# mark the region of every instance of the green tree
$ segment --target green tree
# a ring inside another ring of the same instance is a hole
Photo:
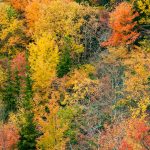
[[[25,93],[23,103],[23,107],[25,111],[23,115],[25,119],[25,123],[21,126],[20,135],[20,140],[18,144],[18,146],[19,150],[34,150],[36,145],[36,139],[38,136],[38,131],[36,129],[36,124],[33,120],[34,118],[34,114],[32,110],[32,81],[30,77],[29,70],[30,69],[28,65],[27,64],[26,70],[27,70],[26,74],[25,83],[26,84],[25,87]],[[28,59],[28,56],[27,57]]]
[[[15,111],[17,107],[16,104],[16,102],[14,94],[14,83],[12,79],[10,64],[10,60],[9,59],[8,64],[7,77],[6,86],[4,91],[4,95],[3,99],[5,108],[4,120],[5,120],[7,119],[9,114],[11,111]]]
[[[63,51],[61,56],[60,59],[57,69],[57,73],[58,77],[62,77],[67,74],[70,70],[72,65],[72,61],[70,53],[71,47],[70,43],[71,44],[70,38],[65,38],[66,43],[65,41],[64,51]]]

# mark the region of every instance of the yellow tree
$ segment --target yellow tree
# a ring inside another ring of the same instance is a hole
[[[147,95],[148,93],[148,81],[150,68],[149,67],[150,60],[149,57],[149,53],[148,53],[144,51],[143,52],[141,48],[139,49],[134,49],[129,55],[128,53],[127,59],[124,60],[124,65],[128,66],[127,67],[127,70],[125,74],[126,78],[125,83],[126,87],[126,91],[128,92],[132,92],[132,94],[131,94],[133,98],[136,97],[142,97]]]
[[[148,24],[146,25],[150,24],[150,1],[148,0],[134,0],[134,4],[136,8],[140,14],[140,18],[139,23],[142,24]]]
[[[62,118],[58,117],[59,106],[58,101],[59,93],[55,92],[52,88],[49,88],[52,86],[52,82],[56,77],[56,67],[59,61],[59,55],[58,48],[54,40],[51,35],[49,35],[43,34],[42,37],[36,40],[35,44],[30,44],[29,49],[29,60],[31,69],[32,79],[34,81],[33,88],[35,92],[34,95],[34,103],[35,107],[34,112],[38,127],[42,134],[37,141],[37,147],[40,149],[62,149],[65,145],[65,139],[63,138],[64,132],[66,129],[66,124],[65,127],[62,123]]]
[[[60,109],[59,102],[58,104],[59,93],[52,91],[51,97],[52,98],[48,100],[48,102],[42,105],[38,105],[37,109],[36,107],[35,109],[35,118],[38,123],[39,130],[40,130],[42,134],[37,140],[37,148],[42,150],[43,149],[49,149],[54,150],[59,149],[64,150],[67,140],[67,138],[64,138],[64,133],[68,128],[68,123],[63,121],[63,118],[60,118],[58,114],[58,113]],[[39,99],[38,97],[35,97],[36,105],[37,106]]]
[[[15,53],[16,51],[20,51],[20,44],[21,46],[21,47],[25,47],[26,43],[24,39],[24,37],[23,30],[24,30],[23,26],[23,22],[19,20],[18,21],[17,14],[14,9],[10,6],[4,3],[1,3],[0,6],[0,23],[1,27],[0,32],[0,38],[1,42],[0,46],[1,48],[0,52],[11,53]]]
[[[68,76],[64,76],[63,78],[56,78],[47,89],[47,90],[41,93],[36,93],[34,97],[35,109],[35,118],[38,123],[38,127],[42,134],[38,139],[37,142],[37,147],[40,149],[61,149],[65,149],[67,143],[70,139],[69,138],[65,133],[69,130],[72,122],[75,117],[79,112],[79,110],[82,110],[78,102],[83,100],[87,97],[91,99],[92,100],[94,100],[94,95],[96,95],[98,82],[96,80],[92,80],[88,78],[89,73],[95,72],[94,71],[94,67],[90,65],[83,65],[78,71],[77,69],[71,72]]]
[[[92,100],[94,100],[98,94],[98,84],[99,84],[98,80],[91,80],[89,76],[90,73],[95,73],[95,69],[94,66],[90,65],[91,64],[87,64],[82,66],[81,65],[80,69],[76,69],[70,73],[66,80],[65,85],[66,89],[72,89],[72,92],[66,92],[64,99],[64,102],[67,102],[67,100],[69,104],[73,104],[77,102],[85,99],[85,97],[89,97]]]
[[[52,1],[46,4],[42,2],[34,1],[29,5],[27,7],[25,12],[25,16],[28,23],[29,31],[30,33],[34,38],[39,37],[44,33],[50,33],[55,39],[58,45],[60,50],[61,50],[64,45],[65,40],[64,42],[65,37],[70,37],[72,40],[72,45],[71,50],[74,52],[79,53],[83,52],[83,46],[80,42],[81,35],[79,34],[80,32],[80,28],[84,21],[83,16],[85,8],[74,2],[70,2],[59,0],[55,1]]]
[[[32,76],[32,78],[34,82],[34,88],[44,88],[48,87],[51,83],[52,79],[56,76],[56,67],[59,61],[59,57],[58,48],[56,44],[51,35],[42,34],[44,35],[40,38],[36,40],[35,44],[33,43],[30,44],[29,49],[29,60],[31,68]]]
[[[142,49],[140,48],[135,48],[128,56],[128,60],[127,58],[124,62],[125,66],[126,64],[127,70],[125,73],[126,80],[125,81],[125,92],[128,93],[127,96],[127,101],[133,100],[137,103],[137,107],[134,106],[130,108],[132,113],[132,115],[134,118],[139,116],[144,118],[147,116],[146,112],[149,105],[150,105],[149,96],[149,75],[150,69],[149,65],[150,61],[149,56],[150,58],[150,53],[146,51],[142,51]]]

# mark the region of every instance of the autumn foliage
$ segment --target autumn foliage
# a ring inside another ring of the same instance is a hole
[[[0,4],[0,150],[150,150],[150,51],[149,24],[150,20],[149,9],[150,0],[109,0],[3,0]]]
[[[112,148],[116,148],[120,150],[126,150],[124,149],[132,150],[136,149],[141,150],[145,149],[150,146],[149,144],[149,140],[150,136],[149,133],[150,127],[144,120],[136,119],[131,119],[127,120],[112,126],[106,126],[106,128],[104,132],[100,135],[100,145],[102,149],[104,149],[108,150]]]
[[[131,44],[139,37],[139,33],[135,30],[135,26],[137,25],[137,22],[133,20],[138,16],[138,13],[133,11],[132,5],[126,2],[122,2],[124,3],[120,3],[115,9],[115,10],[110,13],[110,16],[109,25],[112,30],[111,36],[109,37],[107,41],[102,43],[101,45],[104,46],[112,46],[127,45]]]
[[[17,54],[12,60],[11,65],[11,69],[13,73],[18,72],[19,77],[20,76],[24,76],[25,75],[26,67],[27,63],[26,65],[26,60],[25,53],[23,52],[21,52]]]
[[[3,124],[5,125],[1,125],[0,130],[0,149],[5,149],[12,150],[10,149],[15,148],[17,143],[19,139],[18,129],[13,125],[9,124]]]
[[[8,0],[15,9],[19,11],[24,11],[25,9],[25,8],[31,0]]]

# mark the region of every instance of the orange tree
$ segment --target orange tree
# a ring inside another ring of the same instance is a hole
[[[115,9],[115,10],[110,13],[110,16],[109,25],[112,30],[111,36],[108,39],[108,40],[100,44],[103,46],[112,46],[127,45],[131,44],[138,38],[139,34],[135,29],[134,29],[137,24],[137,22],[133,20],[138,16],[138,13],[133,11],[132,5],[126,2],[121,2]]]

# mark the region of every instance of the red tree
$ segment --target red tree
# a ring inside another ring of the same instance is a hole
[[[11,69],[14,74],[16,70],[17,72],[18,70],[18,75],[20,76],[24,76],[25,75],[26,67],[26,62],[25,53],[23,52],[19,53],[12,59],[11,65]]]
[[[122,2],[117,6],[115,10],[110,13],[109,25],[112,30],[112,32],[111,36],[108,38],[109,39],[101,44],[103,46],[112,46],[127,45],[131,44],[138,38],[139,34],[135,29],[134,31],[134,29],[137,24],[137,22],[133,20],[138,16],[138,13],[133,11],[132,5],[126,2]]]

